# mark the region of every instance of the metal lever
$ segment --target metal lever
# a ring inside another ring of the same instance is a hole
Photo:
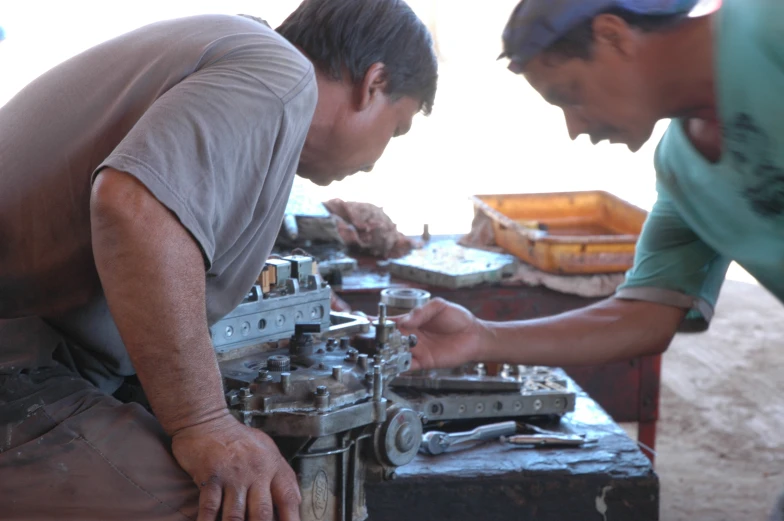
[[[546,430],[530,424],[522,424],[521,427],[527,430],[532,431],[537,434],[520,434],[507,437],[505,436],[501,437],[501,442],[505,445],[524,448],[531,447],[578,447],[593,441],[586,439],[585,435],[571,434],[562,433]]]
[[[469,443],[475,443],[496,440],[505,436],[511,436],[517,432],[517,424],[513,421],[489,425],[481,426],[469,432],[455,433],[448,433],[436,431],[432,431],[423,435],[420,451],[426,454],[433,455],[439,455],[444,453],[453,448],[467,448]]]
[[[515,447],[578,447],[583,445],[587,442],[586,438],[580,435],[568,434],[555,434],[551,435],[539,434],[531,435],[518,435],[507,437],[501,437],[501,442],[507,445]]]

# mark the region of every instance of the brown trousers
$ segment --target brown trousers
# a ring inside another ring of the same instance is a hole
[[[154,417],[139,405],[122,403],[104,393],[62,366],[0,375],[0,520],[76,520],[83,521],[134,520],[179,521],[196,519],[198,507],[198,489],[189,476],[178,466],[170,451],[170,440]]]

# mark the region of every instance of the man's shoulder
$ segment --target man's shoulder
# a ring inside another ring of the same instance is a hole
[[[720,12],[719,36],[727,40],[726,47],[730,49],[737,48],[742,40],[747,45],[746,52],[730,53],[732,57],[745,61],[749,59],[749,50],[753,55],[758,49],[763,55],[771,58],[784,68],[784,18],[784,2],[780,0],[724,0]]]
[[[201,54],[197,68],[229,65],[253,77],[263,84],[285,103],[291,98],[304,91],[315,88],[313,64],[299,50],[262,20],[246,15],[204,14],[173,19],[155,23],[139,29],[140,37],[157,40],[161,44],[170,43],[169,52],[184,52],[183,47],[191,47],[190,55],[197,50]]]

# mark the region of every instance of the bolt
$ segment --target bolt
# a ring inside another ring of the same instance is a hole
[[[334,366],[332,369],[332,375],[335,380],[340,381],[342,380],[342,370],[343,370],[342,366]]]
[[[271,377],[268,370],[264,369],[258,370],[258,374],[257,381],[267,381],[271,379]]]
[[[417,339],[416,335],[412,334],[413,335],[409,335],[408,344],[409,342],[409,347],[412,348],[416,346],[418,342],[418,337]]]
[[[478,403],[476,406],[476,412],[479,413],[483,412],[485,407],[483,403]]]
[[[415,447],[415,441],[414,432],[409,423],[405,422],[399,429],[395,441],[396,448],[401,452],[407,452],[411,450]]]
[[[340,349],[345,350],[349,349],[350,345],[350,341],[349,337],[342,337],[339,342]]]
[[[316,350],[316,354],[325,354],[325,350],[321,348],[320,348]]]
[[[384,381],[380,366],[375,366],[373,376],[373,397],[374,401],[380,401],[382,398]]]
[[[380,354],[376,354],[374,357],[374,364],[377,365],[381,365],[385,362]]]
[[[240,389],[240,395],[241,399],[248,399],[252,396],[251,392],[249,388],[244,388]]]
[[[542,408],[543,404],[541,400],[540,399],[536,399],[538,400],[535,400],[533,405],[534,409],[538,411],[539,410]]]
[[[247,336],[250,332],[250,323],[244,321],[241,327],[241,333],[243,336]]]
[[[276,318],[276,323],[279,327],[283,325],[285,322],[285,316],[281,314],[279,314]]]
[[[363,369],[367,369],[369,365],[368,362],[368,355],[363,353],[358,355],[358,365]]]
[[[328,391],[326,386],[318,386],[316,389],[316,395],[319,396],[326,396],[328,395]]]
[[[233,335],[234,331],[233,327],[229,326],[227,326],[225,330],[225,335],[226,337],[230,337]]]
[[[285,372],[280,374],[280,382],[284,392],[287,392],[289,388],[291,382],[290,373]]]

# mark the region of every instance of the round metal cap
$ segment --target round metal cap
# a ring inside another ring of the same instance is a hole
[[[290,369],[290,357],[283,355],[272,355],[267,360],[267,368],[269,371],[282,372],[288,372]]]
[[[429,302],[431,294],[425,290],[414,288],[388,288],[381,291],[381,302],[389,307],[412,310]]]

